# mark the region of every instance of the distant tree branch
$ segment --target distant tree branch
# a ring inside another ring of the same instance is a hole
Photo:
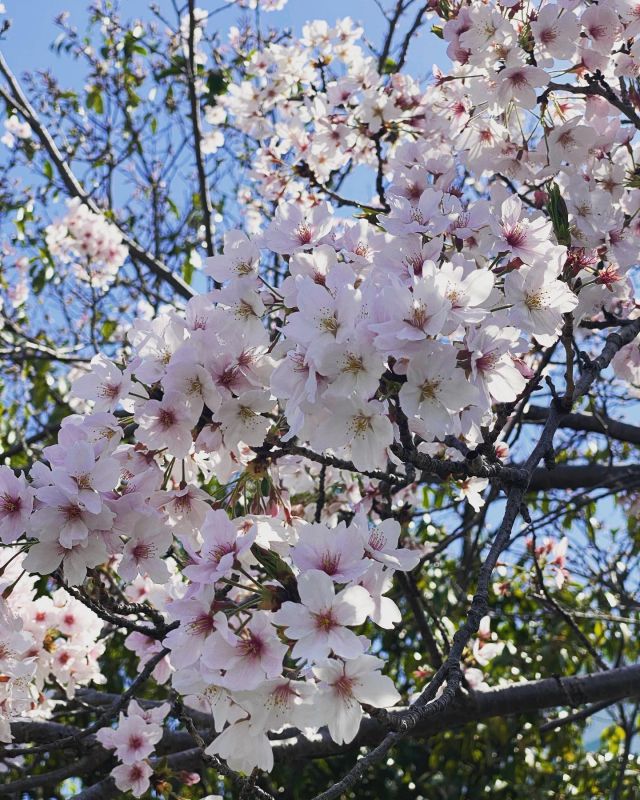
[[[73,172],[46,126],[40,121],[39,117],[0,51],[0,71],[7,81],[10,91],[4,86],[0,85],[0,95],[21,114],[34,132],[50,158],[67,190],[71,197],[77,197],[96,214],[104,213],[87,192]],[[194,295],[193,289],[179,276],[175,274],[163,263],[157,259],[121,228],[116,221],[124,243],[129,249],[132,256],[147,266],[151,272],[169,285],[181,296],[188,299]]]
[[[188,38],[187,81],[193,133],[193,142],[198,178],[200,202],[204,223],[206,247],[208,256],[213,256],[215,252],[212,228],[212,207],[202,147],[202,131],[199,100],[196,85],[197,78],[195,52],[195,34],[197,22],[195,16],[195,0],[189,0],[189,23]]]

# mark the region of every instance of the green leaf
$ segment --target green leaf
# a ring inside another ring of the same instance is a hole
[[[381,70],[381,74],[394,74],[397,70],[397,62],[392,59],[388,57],[383,64]]]
[[[191,284],[192,279],[194,270],[194,266],[190,258],[188,258],[183,265],[182,271],[183,279],[187,284]]]
[[[101,331],[102,335],[104,339],[110,339],[113,334],[117,328],[117,323],[112,320],[107,320],[102,324]]]
[[[269,577],[279,582],[287,591],[290,599],[295,599],[299,600],[296,578],[292,570],[277,553],[266,549],[257,544],[252,544],[251,551],[254,556],[263,567]]]
[[[46,269],[47,268],[43,267],[35,273],[32,279],[32,289],[35,294],[39,294],[45,286],[46,280]]]
[[[101,92],[96,86],[88,93],[87,100],[87,106],[92,109],[98,114],[104,114],[104,105]]]
[[[571,237],[567,205],[561,195],[559,186],[554,182],[549,185],[547,192],[548,194],[548,200],[546,205],[546,209],[552,222],[554,232],[559,244],[569,247],[571,244]]]
[[[225,74],[222,70],[211,70],[207,78],[208,102],[211,105],[215,104],[215,97],[226,94],[229,81]]]

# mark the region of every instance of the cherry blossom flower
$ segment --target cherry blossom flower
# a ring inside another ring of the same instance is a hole
[[[554,544],[551,554],[550,564],[555,573],[555,582],[558,590],[561,590],[566,580],[569,576],[569,572],[566,568],[566,556],[569,542],[568,537],[564,536],[560,541]]]
[[[38,488],[35,493],[40,504],[30,520],[30,529],[40,536],[46,536],[59,541],[62,547],[72,547],[77,543],[86,542],[90,531],[106,531],[111,529],[114,515],[101,501],[98,512],[92,512],[86,509],[76,492],[69,492],[58,486],[51,485]]]
[[[276,211],[275,218],[264,234],[264,243],[269,249],[284,255],[289,255],[301,250],[308,250],[324,242],[331,230],[333,225],[332,213],[328,204],[318,206],[306,213],[295,205],[280,205]]]
[[[165,583],[169,577],[169,571],[163,558],[171,543],[172,539],[170,531],[164,524],[159,515],[152,513],[140,514],[130,531],[130,537],[124,547],[122,560],[119,566],[119,573],[122,578],[128,581],[133,580],[137,574],[148,575],[155,583]]]
[[[257,532],[255,527],[250,528],[248,532],[239,532],[234,524],[230,522],[225,512],[221,510],[209,510],[207,514],[201,531],[203,541],[199,552],[194,558],[194,564],[186,567],[184,571],[185,575],[192,580],[202,583],[212,583],[231,572],[237,559],[241,558],[249,549],[255,540]]]
[[[481,494],[487,487],[490,482],[485,478],[469,477],[457,483],[458,499],[465,499],[477,513],[486,504]]]
[[[551,223],[541,216],[537,219],[531,219],[522,216],[522,203],[519,197],[513,195],[503,202],[501,210],[501,218],[499,222],[493,222],[492,226],[495,234],[499,239],[497,246],[498,251],[506,251],[528,263],[543,255],[548,246],[551,232]]]
[[[16,476],[12,469],[6,466],[0,466],[0,540],[5,544],[9,544],[16,540],[26,529],[29,523],[29,519],[33,509],[34,493],[27,483],[24,475]]]
[[[314,674],[320,682],[320,700],[331,737],[337,744],[348,743],[354,739],[359,729],[363,714],[362,703],[379,708],[393,706],[401,699],[390,678],[380,673],[380,669],[384,664],[383,660],[369,655],[361,655],[345,662],[330,658],[321,661],[313,667]]]
[[[507,275],[505,279],[505,298],[510,305],[509,318],[514,325],[535,335],[555,336],[561,328],[564,313],[570,312],[577,306],[578,300],[576,296],[567,285],[556,278],[554,272],[541,268],[524,267]]]
[[[221,404],[222,400],[220,392],[214,383],[213,377],[207,369],[197,362],[197,358],[182,351],[180,355],[181,361],[173,360],[169,365],[163,380],[163,387],[166,393],[176,397],[180,396],[186,401],[191,419],[197,420],[202,412],[204,405],[212,412],[217,411]]]
[[[352,527],[357,525],[363,540],[365,553],[370,558],[395,570],[410,571],[416,567],[420,559],[420,552],[397,547],[401,531],[400,525],[396,520],[390,519],[382,521],[372,526],[369,525],[365,517],[358,515],[352,523]]]
[[[153,769],[145,760],[130,764],[121,764],[112,769],[111,774],[118,789],[123,792],[131,791],[135,797],[141,797],[150,787],[150,778],[153,773]]]
[[[351,399],[340,398],[333,396],[323,402],[329,413],[324,422],[319,424],[311,439],[314,447],[321,450],[330,447],[336,448],[342,445],[349,445],[352,460],[357,469],[385,469],[388,460],[387,447],[393,443],[392,425],[386,414],[386,406],[378,401],[363,401],[355,398]]]
[[[503,642],[493,642],[490,628],[491,618],[486,614],[480,622],[476,639],[474,641],[472,651],[476,662],[481,666],[486,666],[490,661],[501,653],[504,646]]]
[[[414,352],[424,344],[424,340],[440,333],[445,325],[451,308],[451,302],[447,297],[448,282],[445,276],[439,273],[432,262],[424,265],[421,278],[415,278],[411,291],[407,288],[390,284],[383,300],[379,297],[381,320],[369,323],[370,330],[376,334],[375,346],[382,351],[402,354]]]
[[[313,569],[322,571],[331,577],[336,583],[347,583],[356,579],[366,570],[367,564],[364,558],[364,551],[358,529],[352,525],[348,527],[341,522],[334,530],[328,530],[324,525],[318,524],[306,525],[300,529],[298,541],[291,551],[291,560],[302,571]]]
[[[497,97],[501,104],[506,105],[511,101],[524,108],[530,109],[534,108],[537,102],[536,88],[545,86],[549,83],[550,77],[544,70],[537,67],[517,65],[505,68],[498,74],[498,88]]]
[[[530,23],[532,32],[535,39],[538,52],[545,56],[562,60],[571,58],[575,52],[580,30],[580,25],[574,13],[559,5],[549,3],[541,7],[536,19]]]
[[[125,765],[132,765],[148,757],[153,753],[155,744],[162,738],[162,729],[159,724],[147,722],[143,717],[136,713],[126,716],[121,713],[119,719],[117,728],[102,728],[97,732],[96,737],[103,746],[109,749],[114,749],[116,757]]]
[[[257,278],[260,255],[259,249],[242,231],[236,230],[226,231],[224,238],[224,250],[222,255],[218,255],[207,258],[205,272],[221,283],[236,278]]]
[[[464,366],[469,368],[473,382],[483,394],[488,403],[490,396],[499,402],[512,402],[525,387],[526,381],[511,356],[511,351],[517,346],[519,335],[517,329],[492,325],[487,326],[470,332],[465,341],[465,348],[459,356]]]
[[[78,541],[72,541],[67,547],[62,543],[56,530],[45,528],[38,532],[38,541],[30,547],[23,563],[26,569],[31,572],[46,575],[55,571],[61,565],[65,579],[69,585],[79,585],[83,583],[88,569],[104,563],[109,558],[104,540],[100,536],[92,535]]]
[[[188,485],[181,488],[165,491],[156,492],[151,499],[151,504],[158,509],[165,515],[170,526],[178,537],[185,536],[198,547],[200,543],[200,532],[210,507],[209,502],[211,497],[205,492],[194,485]]]
[[[216,755],[224,759],[232,769],[249,774],[256,768],[268,771],[272,770],[274,761],[272,748],[268,738],[261,727],[254,725],[251,720],[241,720],[229,726],[209,744],[205,751],[209,755]]]
[[[384,629],[392,630],[402,619],[402,614],[398,606],[391,598],[384,596],[392,587],[393,582],[392,573],[379,562],[373,561],[369,565],[366,571],[358,580],[358,584],[364,587],[371,597],[374,607],[369,615],[371,620]]]
[[[314,725],[315,717],[313,704],[317,697],[317,688],[314,683],[286,678],[279,678],[263,682],[254,692],[237,691],[233,697],[250,713],[252,723],[258,728],[277,731],[289,723],[302,729]]]
[[[219,628],[208,640],[203,648],[202,659],[203,665],[211,669],[221,669],[225,671],[224,677],[221,681],[222,685],[231,690],[247,690],[254,689],[266,680],[274,679],[281,673],[283,658],[288,649],[278,639],[269,614],[265,612],[255,612],[250,621],[242,630],[239,636]]]
[[[139,426],[138,438],[150,449],[166,449],[168,453],[176,458],[183,458],[188,454],[193,442],[191,431],[195,421],[192,410],[187,404],[183,395],[177,392],[165,394],[162,400],[151,399],[145,403],[140,414],[135,415]]]
[[[316,570],[307,570],[297,579],[301,603],[286,602],[272,617],[276,625],[285,627],[288,638],[297,640],[292,651],[292,657],[313,662],[323,658],[332,652],[345,658],[353,658],[362,653],[364,644],[347,626],[361,625],[373,608],[373,603],[367,591],[362,586],[351,586],[342,590],[336,596],[332,580],[326,573]]]
[[[477,400],[477,389],[467,381],[462,370],[456,369],[456,354],[453,348],[442,345],[432,347],[428,353],[419,361],[413,358],[407,371],[407,381],[400,390],[399,397],[403,409],[409,417],[418,416],[428,432],[444,431],[448,432],[453,430],[453,415]]]
[[[120,468],[118,462],[113,458],[107,455],[96,458],[96,452],[89,442],[79,441],[72,444],[65,452],[63,461],[52,470],[51,478],[54,483],[71,497],[76,495],[79,506],[94,514],[100,513],[103,505],[102,493],[113,490],[119,481],[120,475]],[[42,499],[41,491],[38,499]]]
[[[397,235],[404,235],[414,233],[428,233],[434,235],[442,232],[448,226],[448,220],[442,213],[440,206],[443,197],[442,193],[431,188],[427,188],[421,195],[416,206],[404,197],[392,197],[391,202],[391,211],[384,219],[385,229],[390,233]]]
[[[127,396],[131,386],[131,377],[128,369],[122,370],[104,355],[99,353],[91,359],[89,372],[77,378],[73,384],[72,391],[77,397],[94,402],[94,411],[112,411]]]
[[[229,447],[235,447],[241,442],[256,446],[262,443],[272,423],[269,419],[261,414],[269,411],[274,407],[269,391],[252,390],[243,393],[240,397],[224,401],[214,416],[215,421],[219,422],[225,443]]]
[[[613,46],[618,36],[620,29],[620,23],[617,15],[613,9],[602,6],[594,6],[586,9],[582,15],[580,21],[585,31],[587,37],[592,48],[602,53],[609,53]]]

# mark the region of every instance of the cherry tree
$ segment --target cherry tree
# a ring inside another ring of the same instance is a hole
[[[96,0],[80,21],[60,12],[55,47],[82,75],[82,87],[64,88],[49,71],[18,77],[0,53],[0,92],[4,105],[0,235],[3,249],[0,510],[0,795],[14,798],[227,797],[272,799],[519,797],[636,797],[639,776],[640,674],[637,639],[640,603],[639,496],[640,315],[634,293],[639,255],[640,6],[633,0],[371,2],[365,16],[383,22],[382,40],[372,41],[358,3],[340,20],[311,19],[298,33],[271,22],[287,0],[227,0],[214,9],[183,2],[152,4],[144,19],[129,19],[111,0]],[[411,76],[406,64],[426,63],[430,40],[445,44],[449,66]],[[2,39],[13,36],[9,8],[3,18]]]

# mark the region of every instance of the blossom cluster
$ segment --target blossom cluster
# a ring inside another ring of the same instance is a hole
[[[551,181],[556,181],[567,209],[571,244],[567,268],[583,285],[580,313],[613,312],[632,303],[627,271],[635,261],[640,230],[638,187],[626,178],[636,170],[631,141],[635,130],[604,97],[634,72],[633,63],[637,22],[631,3],[606,2],[595,5],[577,3],[543,3],[537,12],[526,4],[471,4],[447,11],[438,23],[453,63],[450,75],[434,67],[434,81],[425,88],[402,73],[388,75],[362,45],[363,29],[347,18],[331,27],[322,19],[308,24],[298,42],[272,44],[250,56],[251,77],[232,87],[223,99],[230,124],[257,141],[250,174],[259,191],[243,191],[239,199],[248,206],[248,217],[257,231],[269,202],[285,198],[306,209],[316,205],[330,176],[350,172],[355,166],[376,167],[379,157],[393,189],[413,208],[425,188],[451,191],[463,207],[456,223],[456,201],[449,210],[452,234],[460,227],[465,255],[492,259],[476,216],[483,214],[483,205],[467,202],[474,195],[491,201],[485,212],[519,191],[521,202],[531,209],[544,209]],[[515,240],[522,235],[513,209],[506,233]],[[588,82],[589,72],[597,72],[598,94]],[[632,104],[636,96],[632,80],[624,88]],[[521,257],[516,240],[511,262]],[[366,202],[378,207],[380,197]],[[472,229],[463,223],[470,214]]]
[[[99,667],[99,659],[104,651],[104,643],[99,640],[101,622],[96,614],[60,587],[49,595],[38,595],[36,586],[37,576],[24,574],[24,556],[18,547],[2,548],[3,569],[0,575],[0,742],[11,742],[10,722],[20,718],[46,719],[61,701],[52,699],[45,694],[45,688],[53,683],[64,690],[68,699],[73,697],[77,688],[92,684],[100,685],[106,681]]]
[[[15,147],[17,140],[31,139],[32,135],[32,131],[30,126],[27,122],[21,121],[16,115],[12,115],[3,121],[5,132],[0,139],[6,146],[12,149]]]
[[[220,251],[205,262],[212,289],[132,324],[121,358],[96,355],[72,389],[87,411],[69,416],[27,477],[0,467],[0,539],[15,555],[14,567],[71,589],[91,581],[119,589],[123,619],[151,610],[154,624],[131,626],[125,643],[160,686],[169,683],[188,708],[211,716],[217,735],[206,749],[245,773],[273,768],[272,733],[283,728],[327,729],[336,744],[353,742],[367,707],[389,707],[401,701],[377,648],[376,629],[394,629],[402,615],[390,593],[395,572],[412,571],[425,553],[399,512],[404,502],[419,506],[416,457],[427,455],[453,465],[482,444],[498,420],[498,408],[521,400],[539,364],[539,349],[555,346],[567,327],[584,341],[591,333],[580,322],[636,313],[630,270],[640,255],[640,187],[631,179],[638,150],[616,107],[599,95],[555,89],[552,80],[579,63],[575,89],[588,71],[599,71],[604,86],[635,71],[637,13],[625,2],[582,5],[574,0],[556,5],[470,4],[447,13],[441,29],[455,67],[426,87],[379,64],[360,45],[363,31],[350,20],[309,23],[299,43],[271,43],[249,56],[248,78],[232,87],[211,124],[223,117],[259,146],[251,174],[259,201],[247,200],[249,231],[227,230]],[[17,573],[8,597],[2,660],[0,720],[19,714],[44,713],[37,695],[51,673],[68,690],[99,678],[99,619],[59,588],[50,600],[29,598],[41,621],[15,618],[16,597],[33,591],[34,578]],[[66,219],[48,229],[48,248],[99,287],[112,281],[127,252],[116,229],[82,204],[71,202]],[[121,762],[112,772],[117,786],[139,795],[148,788],[168,706],[145,711],[133,701],[115,729],[107,725],[97,737]],[[373,167],[376,191],[353,219],[336,212],[345,199],[325,186],[332,176],[355,166]],[[481,668],[501,650],[484,618],[470,655]],[[454,482],[458,497],[481,509],[488,478],[471,476]],[[637,341],[615,357],[616,374],[640,386]],[[566,576],[565,543],[541,549],[561,588]],[[491,440],[493,467],[509,457],[507,444]],[[484,689],[482,674],[474,667],[468,682]],[[64,621],[84,617],[82,632]]]
[[[104,289],[113,282],[120,268],[124,263],[128,254],[128,250],[117,227],[109,222],[101,215],[95,213],[75,197],[67,202],[68,210],[64,217],[46,228],[46,245],[52,257],[62,264],[70,264],[76,277],[98,289]]]
[[[171,709],[168,703],[145,711],[134,699],[129,704],[127,714],[121,713],[115,730],[110,727],[101,728],[97,733],[96,739],[106,748],[114,750],[115,755],[120,763],[111,771],[116,787],[122,791],[131,791],[138,798],[148,790],[153,769],[146,759],[154,752],[156,744],[161,740],[163,733],[162,723]]]

